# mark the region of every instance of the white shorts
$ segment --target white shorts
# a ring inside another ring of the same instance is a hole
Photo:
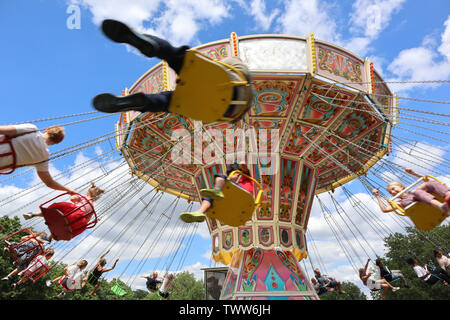
[[[381,281],[377,280],[376,280],[369,278],[367,281],[367,287],[371,290],[376,291],[381,289]]]

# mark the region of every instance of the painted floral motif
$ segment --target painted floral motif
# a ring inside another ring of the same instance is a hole
[[[228,51],[229,53],[229,45],[225,44],[221,45],[204,48],[198,49],[198,51],[214,59],[220,60],[229,56]]]
[[[290,135],[288,142],[285,147],[284,152],[296,155],[300,155],[303,150],[310,144],[310,140],[313,141],[320,134],[320,130],[315,127],[305,125],[300,123],[296,123],[293,128]]]
[[[339,127],[335,131],[337,135],[346,140],[351,140],[364,133],[371,129],[375,125],[381,122],[366,112],[362,111],[353,111],[348,114],[342,121]]]
[[[285,116],[295,94],[295,91],[298,81],[274,80],[260,80],[254,79],[254,85],[256,93],[255,97],[255,101],[250,111],[250,115],[257,116]]]

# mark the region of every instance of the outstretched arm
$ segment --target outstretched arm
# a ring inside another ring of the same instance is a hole
[[[385,205],[382,200],[377,189],[373,189],[372,192],[375,196],[377,200],[379,206],[382,211],[383,212],[387,213],[388,212],[394,211],[394,209],[389,205]]]
[[[8,137],[15,137],[13,136],[17,135],[17,131],[15,127],[11,125],[2,125],[4,126],[0,126],[0,134],[4,135]]]
[[[405,171],[409,174],[414,176],[418,178],[420,178],[424,177],[424,176],[417,173],[412,169],[410,168],[406,168]]]
[[[369,263],[371,259],[369,258],[366,263],[364,269],[364,273],[366,273],[368,268]]]
[[[108,272],[112,270],[116,267],[116,265],[119,260],[118,258],[117,258],[114,263],[112,267],[107,269],[104,269],[103,272]]]
[[[57,190],[64,191],[68,192],[72,194],[76,193],[76,191],[66,186],[64,186],[55,181],[52,177],[48,171],[38,171],[37,173],[39,177],[46,186],[52,189]]]

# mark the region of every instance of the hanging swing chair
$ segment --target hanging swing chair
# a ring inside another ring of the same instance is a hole
[[[6,249],[7,247],[12,256],[15,264],[20,264],[18,255],[22,256],[26,256],[28,253],[27,260],[32,261],[36,257],[44,252],[42,244],[37,240],[37,237],[30,228],[25,228],[14,233],[10,235],[3,239]],[[28,234],[25,239],[17,243],[13,238],[24,232]],[[26,248],[23,252],[19,251],[20,249],[26,247]],[[13,240],[15,245],[9,245]]]
[[[64,195],[69,195],[69,193],[64,193],[42,204],[40,207],[42,213],[53,238],[58,241],[61,240],[70,240],[87,229],[93,228],[98,222],[97,216],[93,206],[89,200],[84,195],[76,194],[85,200],[85,203],[80,205],[70,202],[64,202],[54,203],[49,206],[45,205]],[[83,210],[86,206],[89,208]]]
[[[65,273],[58,282],[61,287],[63,288],[64,292],[72,292],[76,290],[77,289],[73,286],[76,282],[75,280],[70,277],[66,271]]]
[[[0,167],[0,174],[10,174],[14,172],[16,168],[16,154],[13,147],[11,139],[5,137],[1,142],[0,140],[0,145],[8,145],[10,150],[9,152],[1,153],[0,154],[0,158],[5,157],[11,157],[12,159],[11,163],[7,165],[3,166]]]
[[[23,274],[28,274],[29,278],[33,283],[35,282],[44,275],[50,271],[50,266],[47,264],[42,263],[39,259],[34,259],[37,260],[33,263],[29,263],[31,264],[23,271]]]
[[[260,206],[263,193],[263,190],[259,182],[237,169],[229,174],[222,191],[224,195],[224,200],[214,201],[213,206],[207,210],[206,214],[209,218],[216,219],[225,224],[235,227],[243,225],[250,219],[256,209]],[[251,180],[257,185],[259,190],[256,199],[248,192],[230,180],[231,177],[237,173]]]
[[[417,229],[422,230],[431,230],[440,225],[444,221],[446,217],[442,211],[432,206],[422,202],[414,202],[405,208],[400,207],[395,201],[399,197],[419,184],[428,181],[430,177],[441,183],[438,179],[430,175],[425,175],[424,177],[420,178],[415,182],[403,190],[395,196],[388,201],[391,206],[396,214],[400,216],[406,216],[410,218],[414,224]],[[434,195],[438,201],[444,201],[440,196]]]
[[[195,50],[191,49],[186,52],[183,65],[179,75],[180,79],[172,96],[168,110],[172,113],[180,114],[195,120],[203,121],[204,123],[219,122],[229,122],[239,118],[246,112],[250,93],[250,87],[248,82],[242,73],[232,66],[225,63],[209,57]],[[232,100],[234,91],[239,86],[244,86],[246,91],[244,100]],[[236,114],[225,116],[230,105],[240,105],[241,107]],[[242,79],[241,81],[232,81],[226,69],[230,69]]]
[[[121,287],[117,279],[115,279],[115,283],[114,284],[111,288],[112,292],[119,296],[122,296],[126,294],[127,292],[126,290]]]

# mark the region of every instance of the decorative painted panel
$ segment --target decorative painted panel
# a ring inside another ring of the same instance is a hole
[[[298,161],[289,160],[289,159],[282,158],[281,161],[280,179],[279,204],[279,221],[290,222],[291,220],[295,188],[297,180],[298,170]]]
[[[298,119],[307,122],[323,126],[327,126],[337,117],[345,111],[345,107],[355,98],[356,94],[338,88],[326,83],[312,81],[310,92],[305,99],[301,110]]]
[[[344,51],[325,45],[326,44],[316,42],[316,55],[317,60],[318,74],[331,79],[334,80],[346,83],[348,86],[353,87],[364,92],[366,88],[363,83],[366,79],[365,74],[364,62],[348,53]]]
[[[227,57],[231,56],[231,52],[229,43],[228,42],[224,42],[224,43],[215,44],[211,46],[203,46],[195,48],[198,51],[214,59],[220,60]]]
[[[275,116],[282,117],[286,117],[294,100],[295,95],[301,82],[298,78],[291,78],[269,79],[255,76],[253,79],[255,92],[254,102],[249,112],[249,116],[268,117]]]
[[[289,135],[289,137],[285,147],[283,151],[289,154],[295,155],[296,156],[300,156],[305,149],[311,144],[309,140],[314,141],[321,134],[321,130],[315,127],[296,122]]]

